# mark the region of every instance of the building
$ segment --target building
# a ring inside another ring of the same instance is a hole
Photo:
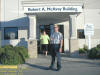
[[[54,24],[58,24],[59,25],[61,29],[59,30],[63,33],[64,37],[64,52],[66,53],[70,53],[71,56],[77,55],[78,52],[77,52],[79,48],[82,48],[84,44],[88,45],[88,37],[84,35],[84,25],[88,23],[90,23],[94,25],[94,34],[95,35],[91,36],[91,47],[95,47],[96,45],[100,43],[100,37],[99,33],[100,29],[99,23],[100,25],[100,4],[99,6],[100,1],[90,0],[0,0],[1,5],[0,8],[0,22],[1,40],[1,46],[8,45],[10,44],[14,46],[24,46],[28,48],[28,53],[29,51],[30,58],[37,57],[37,53],[39,44],[38,44],[40,33],[40,32],[44,26],[48,31],[49,29],[48,33],[49,35],[52,31],[52,29]]]

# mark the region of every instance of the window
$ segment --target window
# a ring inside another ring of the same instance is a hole
[[[79,39],[85,39],[84,30],[85,29],[78,29],[77,31],[77,35]]]
[[[18,39],[18,28],[16,27],[5,27],[4,30],[4,38],[5,40],[12,39]]]

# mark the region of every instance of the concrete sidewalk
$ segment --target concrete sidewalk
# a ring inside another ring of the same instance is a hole
[[[27,64],[39,64],[37,65],[41,64],[45,64],[45,66],[49,66],[51,61],[51,56],[50,55],[46,56],[42,55],[38,55],[38,58],[31,59],[27,59],[26,62],[26,64],[19,65],[19,68],[27,68],[32,67]],[[67,62],[78,63],[88,63],[86,64],[90,63],[94,65],[99,65],[100,67],[100,59],[93,59],[81,58],[77,58],[67,57],[63,57],[62,55],[61,60],[62,64],[64,62],[66,62],[67,65]],[[55,61],[55,63],[56,63],[56,62]]]
[[[26,60],[26,64],[20,65],[19,66],[20,69],[23,69],[23,75],[42,75],[40,74],[45,75],[52,75],[50,74],[55,75],[55,74],[60,75],[100,75],[100,60],[93,60],[82,58],[74,58],[66,57],[62,57],[62,62],[61,60],[62,64],[62,69],[60,71],[46,70],[44,69],[47,68],[50,64],[51,57],[49,56],[39,55],[37,59],[28,59]],[[55,67],[56,69],[56,64]]]

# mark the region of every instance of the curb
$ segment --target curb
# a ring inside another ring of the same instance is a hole
[[[0,69],[18,69],[18,66],[16,65],[0,65]]]

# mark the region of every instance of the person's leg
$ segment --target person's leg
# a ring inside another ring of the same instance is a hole
[[[47,70],[53,70],[54,69],[55,57],[56,56],[51,55],[51,63],[49,67],[48,66]]]
[[[57,70],[60,70],[61,68],[61,58],[59,50],[60,46],[61,45],[57,45],[56,47],[56,51],[57,61]]]
[[[46,51],[45,54],[46,57],[48,55],[48,51]]]
[[[45,54],[47,57],[48,53],[48,45],[46,43],[45,50]]]
[[[51,63],[50,68],[53,68],[54,66],[55,60],[55,56],[53,56],[55,55],[51,56]]]
[[[53,68],[54,67],[55,59],[56,54],[54,50],[54,46],[52,44],[51,46],[51,50],[52,48],[51,53],[51,63],[50,68]]]
[[[57,68],[61,68],[61,59],[60,52],[58,52],[56,53],[57,57]]]
[[[45,52],[45,48],[44,44],[42,44],[42,49],[44,55]]]

